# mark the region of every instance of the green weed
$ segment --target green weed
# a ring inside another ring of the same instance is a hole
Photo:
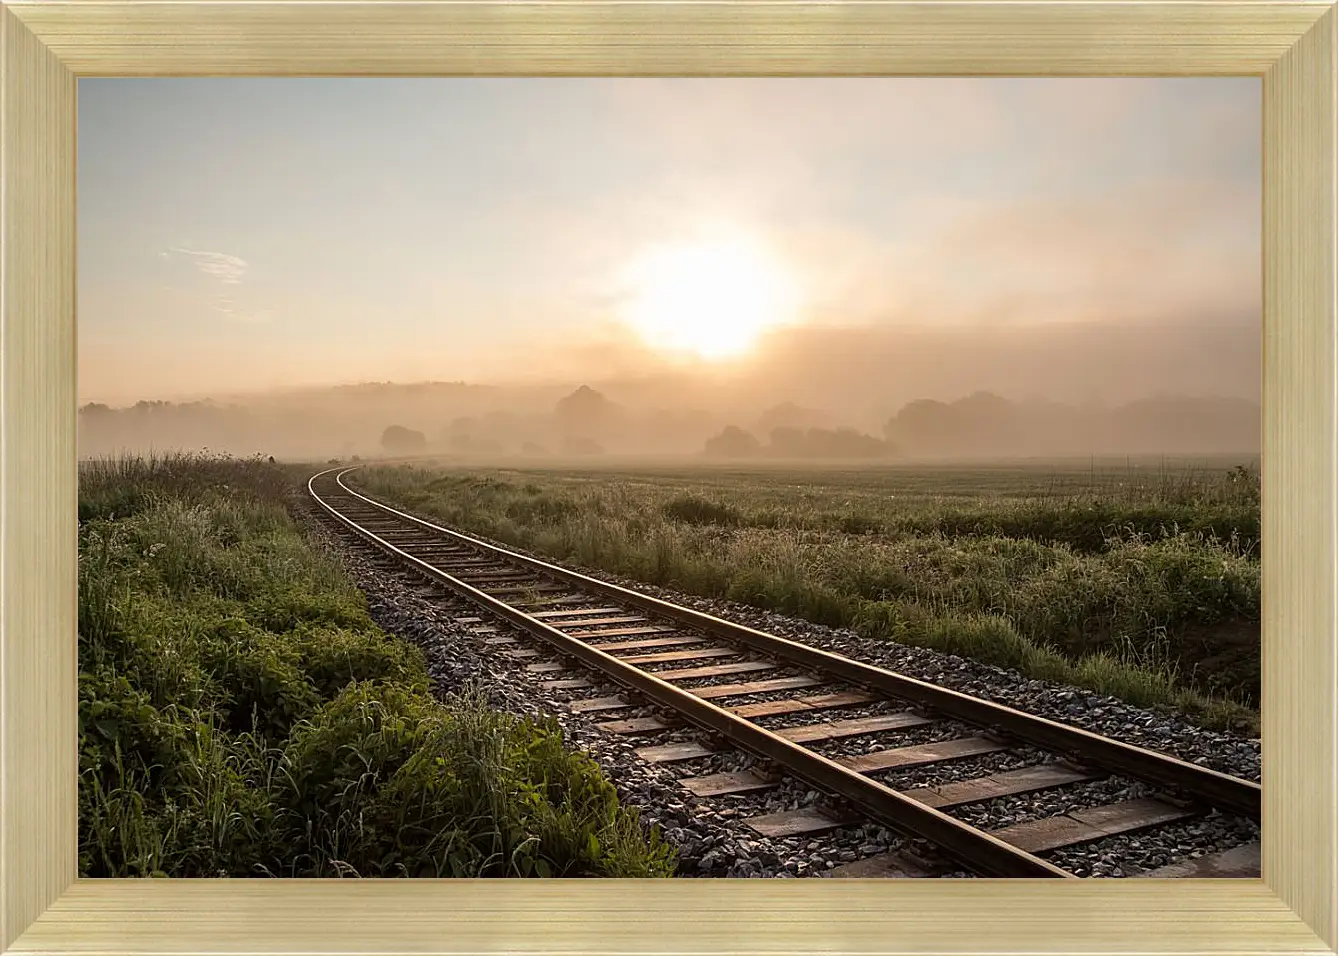
[[[91,462],[81,470],[79,543],[80,873],[85,876],[668,876],[674,871],[674,855],[625,808],[589,757],[565,749],[559,728],[492,712],[476,693],[442,702],[432,696],[420,650],[375,628],[361,595],[333,560],[311,549],[286,509],[294,487],[284,469],[266,462],[184,456]]]
[[[1258,720],[1258,653],[1217,654],[1214,634],[1224,643],[1259,625],[1259,476],[1255,468],[1173,469],[1130,465],[1105,473],[1034,466],[934,470],[893,467],[846,472],[708,469],[623,472],[475,472],[379,467],[355,474],[354,480],[375,495],[407,503],[464,529],[565,560],[701,595],[731,599],[1016,668],[1033,676],[1069,681],[1148,706],[1176,707],[1213,726],[1255,726]],[[555,504],[522,520],[516,502],[541,497]]]

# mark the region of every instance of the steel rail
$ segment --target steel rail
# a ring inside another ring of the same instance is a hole
[[[678,605],[490,544],[399,510],[349,488],[342,480],[352,467],[335,478],[339,488],[377,508],[544,573],[622,601],[648,611],[797,664],[811,667],[982,727],[993,727],[1012,737],[1103,770],[1180,791],[1215,807],[1261,821],[1261,788],[1259,784],[1031,714],[899,674]]]
[[[718,734],[750,753],[777,761],[790,772],[825,791],[840,795],[880,822],[908,835],[929,840],[946,854],[976,872],[995,877],[1076,879],[1072,873],[904,795],[881,783],[750,722],[596,648],[570,636],[410,554],[358,524],[321,497],[314,487],[316,480],[339,469],[329,469],[312,476],[307,487],[313,499],[358,536],[440,582],[482,608],[621,683],[674,710],[699,727]],[[340,480],[343,473],[334,480],[346,492],[384,511],[392,510],[349,489]]]

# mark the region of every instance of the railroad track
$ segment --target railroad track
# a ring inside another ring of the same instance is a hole
[[[789,775],[830,797],[828,804],[753,817],[748,822],[762,836],[784,836],[829,831],[862,817],[933,846],[942,859],[896,851],[839,868],[851,876],[926,876],[957,868],[988,877],[1075,878],[1041,854],[1193,820],[1212,809],[1260,821],[1261,792],[1259,784],[947,689],[677,605],[507,550],[423,520],[359,493],[343,480],[353,467],[320,472],[307,483],[312,498],[333,520],[375,548],[397,567],[408,569],[475,605],[486,617],[456,618],[490,634],[498,652],[521,660],[547,687],[581,692],[612,682],[625,690],[619,696],[578,696],[568,705],[575,712],[614,718],[597,725],[612,733],[651,738],[637,754],[651,762],[687,762],[734,748],[762,759],[764,767],[685,776],[679,783],[702,799],[776,788]],[[1116,776],[1152,787],[1149,795],[983,831],[954,816],[953,811],[996,798],[1033,794]],[[1046,757],[1018,768],[935,786],[895,789],[875,775],[1017,750],[1043,751]],[[1257,876],[1257,845],[1156,871],[1150,875]],[[822,753],[833,741],[942,727],[964,728],[962,733],[845,756]],[[639,697],[654,705],[653,715],[627,718]],[[531,647],[488,622],[502,622],[534,640]],[[684,728],[701,732],[685,739]]]

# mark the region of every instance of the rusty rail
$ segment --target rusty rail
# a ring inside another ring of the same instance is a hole
[[[352,467],[334,478],[342,491],[384,511],[546,574],[728,640],[739,642],[767,655],[819,670],[985,728],[995,728],[1013,738],[1062,755],[1070,756],[1096,768],[1180,791],[1207,804],[1261,821],[1261,788],[1259,784],[965,694],[687,608],[521,554],[432,523],[379,502],[348,487],[342,480]]]
[[[1026,878],[1075,878],[1065,870],[943,813],[907,797],[889,787],[757,725],[566,634],[406,552],[356,523],[320,496],[315,487],[316,480],[339,469],[329,469],[310,478],[307,489],[315,501],[358,536],[455,591],[480,608],[504,620],[685,717],[689,722],[723,737],[744,750],[780,763],[790,772],[825,791],[843,797],[881,823],[910,836],[927,839],[965,867],[988,876]],[[399,512],[349,489],[341,480],[347,470],[334,478],[341,491],[385,511],[476,545],[498,551],[502,550]],[[578,576],[583,583],[593,580]]]

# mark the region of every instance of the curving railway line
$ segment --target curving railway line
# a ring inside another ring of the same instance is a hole
[[[1076,878],[1044,857],[1047,852],[1191,820],[1213,810],[1260,821],[1261,793],[1259,784],[967,695],[706,614],[504,549],[405,513],[357,492],[343,480],[353,467],[318,472],[307,484],[312,498],[333,519],[397,565],[448,589],[477,607],[482,616],[456,619],[492,633],[498,653],[530,662],[526,668],[550,687],[597,693],[572,700],[571,710],[609,718],[598,727],[647,740],[637,753],[644,760],[672,764],[735,749],[761,759],[751,769],[685,775],[679,783],[700,799],[776,788],[785,777],[797,778],[829,798],[828,804],[753,817],[748,823],[763,836],[821,833],[862,817],[935,847],[930,857],[897,851],[859,861],[837,876],[932,876],[955,870],[991,877]],[[1036,793],[1114,776],[1147,784],[1149,795],[983,831],[954,816],[952,811],[995,798]],[[939,785],[897,790],[876,775],[1029,748],[1046,756],[1019,768]],[[870,748],[854,755],[824,754],[824,746],[848,738],[938,728],[963,728],[919,743]],[[1151,875],[1258,876],[1258,858],[1238,851]],[[641,701],[653,705],[653,715],[628,717]],[[623,690],[613,697],[597,688],[612,683]]]

